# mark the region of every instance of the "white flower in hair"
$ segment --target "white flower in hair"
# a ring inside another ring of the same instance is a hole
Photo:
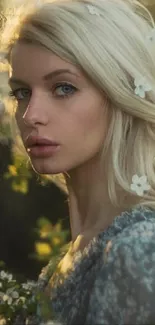
[[[145,192],[149,191],[151,188],[152,187],[148,184],[147,180],[147,176],[143,175],[145,176],[138,177],[138,175],[134,175],[132,178],[132,182],[131,187],[130,187],[132,191],[137,192],[135,193],[139,196],[143,196]]]
[[[152,90],[152,86],[145,77],[140,77],[142,78],[135,78],[134,82],[135,88],[135,94],[142,98],[145,98],[145,93]]]
[[[86,5],[86,6],[88,10],[91,15],[95,15],[100,16],[100,14],[96,8],[92,5]]]

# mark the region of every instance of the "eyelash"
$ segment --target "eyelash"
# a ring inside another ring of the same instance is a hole
[[[77,91],[77,88],[72,85],[68,83],[60,83],[56,85],[55,84],[54,91],[58,88],[67,86],[71,88],[72,88],[72,90],[73,92],[62,95],[56,95],[56,97],[61,98],[69,97],[69,96],[73,95],[73,93]],[[31,92],[29,89],[25,88],[18,88],[18,89],[10,91],[9,94],[9,96],[14,97],[14,99],[18,99],[16,100],[21,101],[25,99],[27,97],[25,97],[21,99],[17,98],[17,93],[20,91],[27,90],[25,91],[29,90]],[[53,88],[52,89],[53,91]]]

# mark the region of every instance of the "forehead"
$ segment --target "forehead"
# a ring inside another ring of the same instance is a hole
[[[67,69],[71,71],[77,75],[77,76],[82,77],[82,73],[79,68],[78,68],[74,65],[62,59],[61,58],[50,51],[43,48],[35,45],[25,44],[21,43],[23,44],[16,44],[13,48],[11,54],[11,62],[10,60],[11,68],[11,75],[15,76],[17,78],[29,78],[29,76],[34,77],[39,77],[57,69]]]

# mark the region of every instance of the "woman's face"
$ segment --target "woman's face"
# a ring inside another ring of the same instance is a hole
[[[63,60],[49,51],[34,45],[22,44],[18,44],[12,49],[11,60],[11,77],[9,82],[17,102],[16,118],[23,142],[32,163],[33,168],[39,173],[44,174],[53,174],[61,172],[68,172],[88,162],[99,155],[103,147],[107,124],[107,114],[106,99],[92,84],[77,67]]]

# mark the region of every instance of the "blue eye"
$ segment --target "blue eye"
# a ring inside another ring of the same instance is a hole
[[[71,95],[76,91],[77,91],[77,88],[70,84],[66,83],[63,83],[59,84],[56,86],[54,91],[56,92],[56,96],[61,97],[63,97]]]
[[[31,93],[31,90],[24,88],[19,88],[15,90],[12,90],[9,94],[9,96],[11,96],[18,100],[18,101],[21,100],[22,100],[26,98],[30,97]]]
[[[62,84],[57,84],[54,88],[54,92],[56,95],[56,97],[65,97],[71,95],[76,91],[77,91],[77,88],[76,88],[72,85],[68,83],[60,83]],[[32,92],[31,91],[30,89],[24,88],[20,88],[13,90],[9,93],[9,97],[10,96],[14,97],[17,101],[20,101],[26,99],[30,97]]]

